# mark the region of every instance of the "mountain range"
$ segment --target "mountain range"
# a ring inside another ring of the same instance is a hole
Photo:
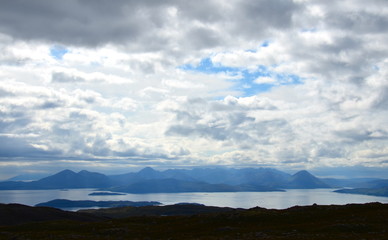
[[[25,182],[21,181],[10,181],[0,182],[0,189],[4,190],[21,189],[19,190],[36,189],[56,189],[79,188],[96,188],[107,187],[111,186],[109,177],[103,174],[99,173],[91,172],[84,170],[77,173],[70,170],[65,170],[50,176],[46,177],[36,181]]]
[[[27,182],[15,181],[8,181],[0,182],[0,190],[54,189],[87,188],[97,188],[101,190],[131,193],[164,193],[169,192],[173,193],[180,192],[228,192],[251,191],[282,191],[285,189],[306,189],[340,187],[345,187],[352,183],[352,180],[342,181],[339,179],[324,179],[318,178],[305,170],[300,171],[292,175],[272,168],[245,168],[241,169],[227,168],[209,168],[181,169],[172,169],[160,171],[147,167],[139,171],[117,175],[112,175],[108,176],[103,174],[84,170],[77,173],[70,170],[65,170],[39,180]],[[388,184],[387,180],[367,179],[363,182],[359,179],[355,179],[353,182],[361,186],[368,186],[375,185],[380,187]]]

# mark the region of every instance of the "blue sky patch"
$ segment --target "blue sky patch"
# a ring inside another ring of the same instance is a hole
[[[270,43],[271,42],[267,40],[265,41],[262,43],[261,43],[260,47],[268,47]]]
[[[50,55],[54,58],[58,60],[62,60],[63,56],[70,51],[65,48],[66,47],[56,45],[50,48]]]
[[[268,91],[272,88],[276,86],[284,85],[301,84],[301,79],[299,76],[292,74],[277,73],[269,70],[266,66],[262,65],[257,66],[256,70],[249,70],[245,68],[241,68],[233,67],[223,66],[219,64],[214,64],[209,56],[208,57],[201,60],[201,61],[198,65],[188,64],[183,65],[178,68],[187,71],[202,72],[200,73],[212,74],[223,73],[229,76],[235,77],[232,81],[236,82],[234,85],[232,90],[238,91],[243,93],[243,96],[250,96],[255,95],[259,93]],[[274,79],[274,82],[268,83],[256,83],[255,80],[261,77],[268,77]]]
[[[216,65],[212,62],[211,58],[208,57],[201,60],[201,61],[198,65],[186,64],[179,67],[180,69],[188,71],[192,71],[210,74],[223,73],[225,73],[231,76],[236,76],[240,71],[240,69],[235,67],[228,67],[220,65]]]
[[[265,48],[269,46],[271,42],[272,41],[267,40],[265,41],[264,41],[260,44],[258,49],[248,49],[244,51],[249,52],[255,53],[258,52],[260,48]]]

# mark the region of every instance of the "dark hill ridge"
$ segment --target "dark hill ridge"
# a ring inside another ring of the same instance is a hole
[[[39,208],[39,217],[51,215],[55,221],[48,221],[36,223],[27,223],[24,216],[26,212],[31,213],[36,212],[36,208],[24,206],[8,211],[11,205],[4,205],[6,209],[0,208],[0,219],[11,219],[10,213],[24,219],[14,222],[26,224],[14,226],[0,226],[0,239],[29,239],[33,240],[58,239],[206,239],[316,239],[324,240],[331,239],[387,239],[388,213],[388,204],[370,203],[368,204],[352,204],[341,206],[336,205],[324,206],[317,205],[291,208],[282,210],[275,210],[259,208],[245,209],[232,209],[218,208],[194,205],[180,205],[153,207],[128,208],[119,208],[99,210],[90,210],[88,215],[83,212],[71,213],[72,217],[88,216],[91,222],[80,222],[75,219],[69,219],[69,215],[63,216],[64,211],[48,208]],[[57,221],[62,219],[67,221]]]
[[[106,208],[130,206],[132,207],[149,206],[161,205],[161,203],[160,202],[152,201],[136,201],[138,202],[130,201],[103,201],[81,200],[74,200],[60,199],[57,199],[46,202],[38,204],[34,206],[41,207],[51,207],[64,209],[67,208],[88,208],[97,207]]]
[[[106,218],[101,217],[84,213],[80,213],[70,212],[65,211],[54,208],[40,207],[32,207],[19,204],[0,204],[0,225],[14,225],[31,222],[51,221],[56,220],[70,220],[88,222],[92,222],[105,220]]]
[[[232,211],[241,210],[227,207],[223,207],[207,206],[201,204],[179,203],[179,204],[160,206],[151,206],[133,207],[129,206],[127,207],[111,208],[99,209],[92,209],[80,210],[77,212],[86,213],[102,217],[109,218],[115,218],[115,219],[140,216],[188,216],[201,214],[218,213],[228,212]]]

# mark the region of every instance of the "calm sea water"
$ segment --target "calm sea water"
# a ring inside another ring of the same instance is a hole
[[[362,203],[375,202],[388,203],[388,197],[379,197],[362,195],[348,194],[343,194],[332,192],[336,189],[294,189],[283,192],[250,192],[216,193],[169,193],[147,194],[129,194],[117,196],[89,196],[88,194],[94,192],[96,189],[71,189],[67,190],[4,190],[0,191],[0,203],[18,203],[32,206],[39,203],[49,201],[55,199],[84,200],[93,200],[98,201],[107,200],[152,201],[158,201],[166,205],[184,202],[197,203],[213,206],[240,208],[250,208],[258,206],[263,208],[282,209],[288,208],[299,204],[299,206],[316,204],[327,205],[333,204],[340,205],[351,203]]]

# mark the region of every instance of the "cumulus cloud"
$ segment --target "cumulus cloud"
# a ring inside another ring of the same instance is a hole
[[[68,75],[62,72],[53,72],[52,75],[52,82],[65,83],[72,83],[83,82],[86,80],[81,77]]]
[[[7,166],[32,159],[50,168],[50,163],[61,161],[74,161],[83,166],[131,166],[148,164],[170,166],[218,164],[229,165],[311,167],[363,165],[368,166],[386,166],[388,83],[387,41],[388,6],[385,0],[362,1],[358,0],[330,1],[281,0],[185,1],[108,1],[36,1],[16,0],[2,3],[0,10],[0,138],[0,160]]]

